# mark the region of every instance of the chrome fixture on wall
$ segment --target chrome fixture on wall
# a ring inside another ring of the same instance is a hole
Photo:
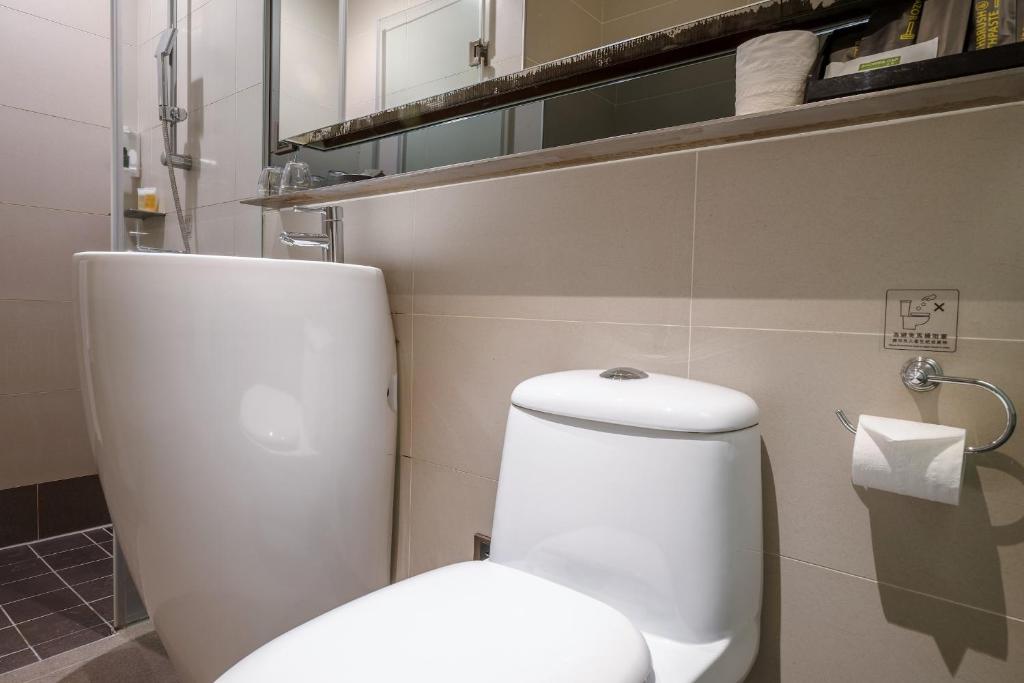
[[[187,110],[177,106],[177,68],[176,64],[177,38],[177,29],[174,25],[176,18],[172,17],[170,26],[161,33],[154,56],[157,60],[158,80],[158,114],[161,124],[169,124],[169,134],[171,146],[170,152],[165,151],[161,156],[161,163],[177,168],[190,169],[193,163],[190,156],[177,154],[177,123],[185,121],[188,116]]]
[[[344,263],[344,250],[342,208],[338,206],[311,207],[294,207],[294,212],[312,212],[320,214],[321,219],[322,233],[316,233],[282,232],[279,237],[280,242],[286,246],[303,247],[314,247],[322,250],[325,262]]]
[[[177,11],[176,0],[168,0],[168,28],[163,31],[157,42],[157,48],[154,56],[157,62],[158,112],[164,146],[160,162],[168,168],[169,184],[182,239],[184,253],[191,253],[191,243],[192,225],[183,212],[174,169],[179,168],[187,171],[192,168],[192,157],[177,153],[177,124],[186,120],[188,115],[185,109],[177,106],[177,27]]]
[[[1005,412],[1006,422],[1002,433],[992,441],[984,445],[965,448],[965,452],[970,454],[986,452],[998,449],[1009,440],[1016,428],[1017,418],[1015,406],[1007,394],[994,384],[983,380],[942,375],[942,368],[933,358],[917,357],[906,362],[900,372],[901,380],[908,389],[918,392],[932,391],[938,384],[945,383],[975,386],[990,391],[1000,402]],[[857,432],[856,426],[850,421],[842,410],[836,410],[835,413],[844,428],[853,433]]]

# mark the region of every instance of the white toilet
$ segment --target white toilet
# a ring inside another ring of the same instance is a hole
[[[276,638],[241,661],[219,679],[220,683],[352,681],[446,683],[490,682],[679,683],[692,681],[734,683],[746,676],[758,649],[762,570],[760,447],[757,404],[743,393],[706,383],[620,368],[609,371],[569,371],[532,378],[519,385],[512,395],[498,489],[490,561],[455,564],[392,585],[337,608]]]

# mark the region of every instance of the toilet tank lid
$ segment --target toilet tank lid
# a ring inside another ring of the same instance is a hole
[[[551,373],[525,380],[514,389],[511,400],[513,405],[544,413],[605,423],[660,430],[696,433],[722,433],[751,427],[758,423],[759,413],[756,403],[744,393],[718,385],[667,375],[645,373],[628,369],[615,369],[615,371],[579,370]],[[630,379],[612,379],[606,375],[634,377]]]

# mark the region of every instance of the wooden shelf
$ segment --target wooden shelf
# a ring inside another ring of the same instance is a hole
[[[889,120],[968,108],[1024,101],[1024,66],[948,80],[909,86],[815,102],[770,112],[732,117],[476,161],[280,195],[244,199],[241,203],[271,209],[331,203],[358,198],[623,159]]]

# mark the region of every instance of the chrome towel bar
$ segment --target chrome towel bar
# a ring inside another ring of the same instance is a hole
[[[938,362],[931,358],[917,357],[908,361],[900,371],[901,380],[908,389],[919,392],[931,391],[939,384],[943,383],[967,385],[983,388],[992,393],[1001,402],[1006,414],[1006,424],[1001,434],[990,443],[980,446],[964,448],[966,453],[981,453],[997,449],[1008,441],[1016,428],[1017,417],[1014,404],[1006,393],[992,383],[978,379],[949,376],[943,375]],[[835,410],[837,417],[843,426],[852,433],[856,433],[856,427],[847,417],[842,410]]]

